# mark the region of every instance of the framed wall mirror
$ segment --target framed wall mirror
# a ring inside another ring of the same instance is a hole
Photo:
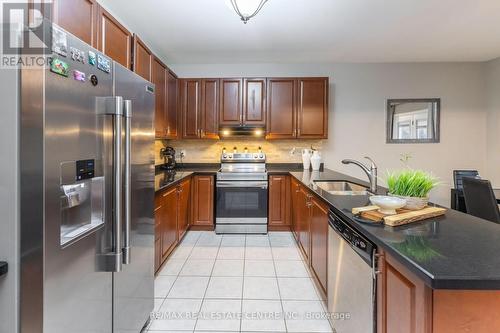
[[[387,99],[387,143],[438,143],[440,139],[440,98],[426,98],[422,99]]]

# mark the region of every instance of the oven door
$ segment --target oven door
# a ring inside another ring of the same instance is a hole
[[[216,218],[216,225],[253,225],[257,224],[262,225],[266,225],[266,231],[267,229],[268,199],[268,181],[217,181]]]

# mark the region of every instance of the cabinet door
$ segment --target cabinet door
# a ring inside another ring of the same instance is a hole
[[[220,116],[219,121],[220,125],[235,125],[242,124],[243,121],[242,116],[242,79],[221,79],[220,106]]]
[[[155,57],[153,60],[152,73],[152,81],[155,85],[155,132],[157,138],[164,138],[166,135],[166,97],[166,72],[165,67],[162,62]]]
[[[244,79],[244,94],[243,117],[243,123],[246,125],[255,125],[264,126],[266,122],[266,107],[265,103],[266,83],[266,79]]]
[[[219,137],[218,133],[219,131],[218,125],[219,107],[219,79],[202,79],[202,92],[201,96],[202,102],[201,110],[202,108],[201,125],[201,138],[218,139]]]
[[[297,105],[296,87],[297,81],[292,78],[272,78],[267,80],[267,139],[281,139],[296,138],[296,117]]]
[[[298,225],[297,220],[298,222],[299,211],[298,213],[299,206],[298,201],[299,203],[300,183],[293,177],[291,177],[291,201],[292,205],[291,210],[291,228],[294,236],[297,241],[299,241]]]
[[[179,110],[178,111],[179,90],[178,77],[171,71],[166,69],[167,77],[167,93],[166,97],[167,111],[165,124],[166,132],[166,139],[174,139],[178,138],[178,121],[180,117],[178,116]]]
[[[308,262],[310,257],[310,207],[310,195],[307,189],[301,186],[298,196],[298,211],[297,218],[299,239],[299,243],[304,254]]]
[[[179,186],[179,199],[178,222],[178,238],[180,241],[187,231],[188,227],[189,211],[189,204],[191,183],[190,179],[189,179],[182,182]]]
[[[290,223],[290,180],[288,176],[284,175],[273,175],[269,177],[269,226],[282,227],[289,227]]]
[[[298,115],[297,138],[328,138],[328,78],[299,78],[299,96]]]
[[[214,185],[213,176],[197,175],[193,177],[192,215],[192,225],[197,226],[213,226],[214,222],[213,218],[214,206]]]
[[[199,118],[201,113],[200,108],[201,105],[200,100],[201,80],[197,79],[182,79],[181,84],[182,90],[181,94],[182,104],[182,138],[199,138]]]
[[[135,73],[136,73],[145,79],[151,82],[151,67],[153,55],[152,53],[142,40],[136,35],[134,35],[134,52],[133,69]],[[159,61],[158,59],[155,61]]]
[[[161,225],[162,233],[162,260],[165,260],[173,249],[177,242],[177,222],[178,200],[178,192],[177,187],[172,187],[163,192],[162,197],[162,209],[160,210],[162,226]]]
[[[131,65],[132,38],[132,34],[110,14],[99,5],[98,24],[98,49],[105,54],[122,65],[130,69]]]
[[[424,284],[425,283],[392,258],[385,254],[378,260],[378,270],[382,272],[378,275],[377,288],[378,297],[377,298],[378,304],[377,309],[378,313],[377,317],[378,333],[397,333],[401,332],[424,333],[430,333],[432,330],[432,290]]]
[[[93,47],[97,47],[97,25],[98,5],[95,0],[53,0],[53,22],[57,24],[80,39]]]
[[[163,219],[162,212],[163,207],[162,204],[162,194],[155,194],[155,207],[154,211],[155,225],[155,248],[154,263],[155,267],[154,268],[155,272],[158,270],[162,263],[162,251],[161,247],[162,229],[161,230],[162,222],[162,217]]]
[[[318,280],[324,292],[327,293],[327,266],[328,244],[328,206],[315,196],[311,197],[311,218],[310,222],[311,244],[311,253],[310,255],[311,267],[317,280]]]

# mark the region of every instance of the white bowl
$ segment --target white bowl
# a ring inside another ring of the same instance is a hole
[[[395,197],[389,196],[372,196],[369,198],[371,203],[379,207],[379,212],[383,214],[389,215],[393,215],[397,213],[396,210],[405,206],[406,204],[406,200],[402,198]]]

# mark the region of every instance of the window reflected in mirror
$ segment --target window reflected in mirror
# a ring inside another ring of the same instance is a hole
[[[388,99],[387,104],[387,143],[434,143],[439,142],[440,103],[440,99],[434,98],[430,99]]]

